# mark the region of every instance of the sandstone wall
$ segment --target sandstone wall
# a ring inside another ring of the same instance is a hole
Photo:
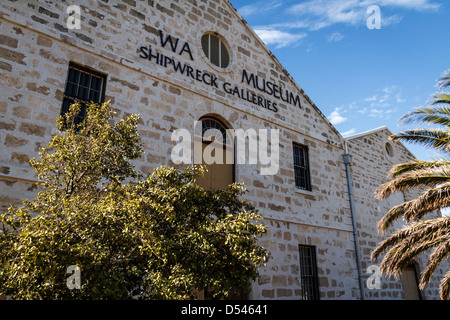
[[[280,166],[277,175],[261,175],[259,166],[247,164],[236,165],[236,181],[244,183],[249,190],[247,198],[257,204],[271,230],[261,241],[272,253],[273,257],[261,271],[261,277],[253,286],[251,297],[257,299],[299,299],[301,295],[298,244],[316,245],[321,299],[359,299],[355,257],[344,167],[342,161],[344,140],[226,0],[151,1],[80,1],[81,15],[81,30],[67,28],[67,1],[3,1],[0,5],[0,98],[0,197],[2,209],[34,193],[31,183],[35,178],[26,161],[37,155],[38,148],[46,144],[55,130],[55,119],[60,113],[69,62],[74,62],[107,74],[106,100],[111,99],[119,118],[135,112],[141,115],[139,130],[143,140],[145,153],[135,164],[145,173],[162,164],[172,165],[170,155],[175,142],[171,141],[171,133],[178,128],[192,129],[194,121],[205,115],[214,115],[234,129],[280,129]],[[210,64],[201,49],[201,35],[216,31],[226,42],[231,52],[231,65],[224,70]],[[309,149],[312,191],[297,190],[294,181],[293,142],[307,145]],[[300,96],[301,107],[287,103],[267,93],[263,93],[241,81],[243,69]],[[195,77],[175,71],[172,66],[142,58],[142,46],[174,61],[189,65],[195,70],[217,77],[217,87]],[[224,81],[277,103],[277,113],[222,90]],[[362,231],[373,234],[375,219],[370,213],[358,224]],[[179,40],[178,50],[173,51],[168,43],[162,45],[160,31]],[[359,201],[367,203],[373,211],[372,196],[368,190]],[[355,178],[371,187],[376,183],[361,175]],[[186,42],[191,52],[179,50]],[[375,240],[367,240],[369,248]]]
[[[363,272],[370,266],[380,264],[370,259],[371,253],[380,242],[394,231],[404,225],[403,220],[397,221],[391,229],[383,235],[377,232],[377,223],[392,207],[415,198],[421,193],[417,190],[392,194],[388,199],[381,201],[374,198],[376,189],[382,184],[388,181],[388,172],[394,164],[404,163],[414,160],[415,156],[403,145],[397,142],[391,142],[387,139],[392,134],[386,127],[374,132],[348,139],[348,152],[353,155],[353,164],[351,169],[353,181],[355,209]],[[365,293],[368,299],[405,299],[403,283],[394,279],[384,277],[381,281],[382,286],[380,290],[375,289],[371,290],[366,289]],[[438,269],[433,279],[421,294],[423,299],[435,299],[439,297],[439,284],[446,267]],[[428,256],[424,256],[417,260],[419,273],[425,269]],[[386,151],[386,143],[390,143],[394,150],[392,158]],[[437,217],[438,213],[428,215],[431,217]],[[365,279],[372,274],[366,272]]]

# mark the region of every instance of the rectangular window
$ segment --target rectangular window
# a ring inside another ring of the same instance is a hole
[[[315,246],[299,245],[300,274],[301,278],[302,298],[304,300],[320,300],[318,281],[317,265],[316,256],[316,250]]]
[[[294,161],[295,183],[296,187],[300,189],[305,190],[311,191],[310,174],[309,167],[308,148],[305,146],[303,146],[296,144],[293,145],[294,157]]]
[[[90,69],[71,63],[69,65],[69,69],[63,101],[61,112],[61,116],[69,110],[69,106],[78,100],[82,104],[80,113],[75,120],[75,124],[78,124],[84,120],[86,113],[86,104],[91,102],[98,103],[102,103],[104,100],[104,96],[106,80],[106,75],[100,73]]]

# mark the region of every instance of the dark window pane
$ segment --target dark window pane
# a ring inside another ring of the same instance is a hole
[[[216,37],[211,37],[210,42],[211,47],[210,48],[210,61],[217,66],[220,66],[220,56],[219,43],[219,39]]]
[[[72,97],[75,97],[77,92],[77,85],[73,83],[69,82],[68,81],[66,92],[66,94]]]
[[[69,111],[69,106],[74,102],[71,99],[65,98],[63,100],[62,110],[61,108],[61,114],[64,114]]]
[[[83,73],[81,73],[80,81],[80,85],[83,86],[87,87],[89,86],[90,78],[89,74]]]
[[[210,35],[208,34],[206,34],[202,36],[201,40],[202,46],[205,56],[209,57],[208,58],[208,59],[210,58],[209,53],[209,39]]]
[[[74,69],[69,69],[68,81],[74,83],[76,83],[78,80],[79,75],[79,71]]]
[[[75,120],[75,124],[81,123],[85,117],[86,113],[86,103],[92,101],[98,103],[102,102],[104,87],[105,77],[96,72],[80,66],[71,65],[69,67],[68,75],[61,112],[62,115],[67,112],[70,104],[77,100],[82,103],[81,111]]]
[[[92,78],[92,82],[91,87],[93,90],[100,91],[101,89],[101,79],[97,77],[93,76]]]
[[[229,54],[227,49],[223,42],[221,44],[221,67],[224,68],[228,67],[230,60]]]
[[[294,155],[294,167],[295,181],[296,187],[305,190],[311,190],[310,178],[309,173],[309,162],[308,158],[307,147],[300,146],[294,144],[293,151]]]
[[[96,91],[92,90],[90,90],[89,97],[89,101],[97,102],[96,99]]]
[[[315,247],[313,246],[299,245],[299,253],[300,271],[302,294],[302,298],[305,300],[317,300],[320,298],[318,282],[317,263],[315,253]]]
[[[100,101],[101,99],[100,92],[96,91],[94,93],[94,97],[93,101],[97,103],[98,103],[102,102]]]
[[[84,100],[88,100],[87,93],[87,88],[83,86],[80,86],[78,92],[77,98]]]

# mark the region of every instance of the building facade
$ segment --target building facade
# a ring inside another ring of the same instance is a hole
[[[418,190],[412,191],[397,192],[382,202],[374,198],[375,190],[383,183],[387,181],[387,173],[394,164],[409,162],[416,157],[401,143],[389,141],[392,131],[385,127],[381,127],[369,131],[346,137],[348,153],[353,155],[352,176],[352,181],[357,230],[358,230],[362,269],[367,270],[376,263],[370,259],[371,252],[383,238],[377,231],[377,223],[391,208],[404,202],[417,198],[420,194]],[[427,256],[421,256],[403,273],[401,281],[390,278],[381,278],[381,290],[365,290],[366,299],[434,299],[439,296],[439,283],[449,266],[445,265],[434,274],[433,279],[423,291],[418,290],[417,284],[420,278],[420,273],[426,268]],[[397,221],[387,234],[391,231],[400,228],[405,224],[401,221]],[[441,213],[432,213],[429,217],[437,217]],[[369,272],[365,275],[370,277]]]
[[[276,132],[277,136],[271,136],[267,155],[270,161],[253,163],[250,158],[261,160],[261,154],[253,155],[249,145],[246,161],[209,166],[210,170],[202,183],[207,187],[221,187],[235,181],[244,183],[250,192],[245,196],[262,212],[269,231],[259,242],[271,252],[272,257],[260,272],[261,276],[252,286],[249,299],[361,299],[362,291],[365,298],[408,299],[404,283],[393,279],[381,279],[381,289],[362,288],[371,274],[366,272],[371,264],[370,253],[380,240],[376,228],[377,221],[398,199],[381,203],[374,199],[373,192],[385,179],[391,164],[415,158],[400,144],[390,144],[396,158],[386,155],[387,128],[345,140],[309,98],[227,0],[100,1],[86,0],[73,7],[69,1],[10,1],[0,3],[0,146],[0,210],[21,203],[21,199],[32,198],[36,191],[34,173],[28,163],[49,140],[52,133],[56,131],[55,119],[75,100],[100,102],[110,100],[119,118],[137,112],[141,117],[139,130],[146,153],[135,163],[144,174],[161,165],[179,166],[172,153],[178,142],[172,135],[178,129],[185,129],[195,134],[196,121],[201,121],[202,133],[208,128],[222,133],[227,130],[244,131],[249,142],[253,133]],[[346,144],[354,159],[351,168],[355,198],[356,225],[360,248],[360,273],[355,246],[346,168],[343,161]],[[438,278],[419,297],[426,299],[438,298]]]

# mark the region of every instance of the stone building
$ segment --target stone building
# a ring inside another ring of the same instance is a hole
[[[382,239],[377,230],[377,223],[389,209],[406,201],[412,200],[420,195],[418,191],[408,191],[395,193],[384,201],[378,201],[373,196],[377,188],[383,183],[387,181],[387,173],[394,164],[409,162],[416,157],[400,142],[393,142],[388,139],[392,132],[384,126],[369,131],[347,137],[348,153],[353,155],[353,163],[352,170],[354,203],[356,215],[357,231],[358,229],[362,269],[366,270],[375,263],[370,259],[371,252]],[[402,277],[402,281],[384,278],[381,279],[381,289],[365,290],[366,298],[397,299],[432,299],[439,296],[439,282],[445,273],[443,268],[435,272],[434,279],[422,292],[418,290],[417,283],[421,273],[426,267],[426,257],[419,257],[415,264],[407,268]],[[403,222],[398,221],[394,224],[394,228],[402,227]],[[428,215],[437,217],[438,213]]]
[[[202,131],[213,129],[221,133],[228,129],[245,131],[250,142],[253,133],[278,132],[277,136],[270,136],[269,155],[278,155],[269,162],[249,162],[250,157],[262,158],[248,152],[247,161],[221,165],[212,164],[208,175],[202,183],[207,187],[220,187],[234,181],[243,182],[249,190],[247,197],[262,213],[270,232],[259,242],[272,252],[272,258],[261,271],[261,276],[252,286],[251,299],[361,299],[361,284],[366,287],[370,252],[379,240],[375,223],[394,202],[378,203],[373,196],[373,191],[383,181],[390,166],[414,157],[400,144],[391,144],[396,156],[392,158],[386,153],[384,144],[389,133],[387,129],[377,130],[345,140],[321,112],[227,0],[171,0],[156,1],[122,0],[93,0],[79,1],[77,7],[66,1],[8,0],[0,3],[0,146],[0,209],[5,210],[10,204],[20,204],[22,198],[32,198],[35,193],[35,176],[28,163],[56,130],[54,121],[74,100],[99,102],[111,100],[119,118],[132,113],[140,114],[142,121],[139,129],[146,153],[135,164],[144,174],[161,165],[174,165],[172,151],[178,142],[171,137],[175,129],[186,129],[194,134],[195,121],[201,121]],[[355,247],[346,171],[343,159],[346,143],[354,159],[351,168],[355,197],[356,223],[361,255],[360,273]],[[382,278],[382,289],[364,289],[366,298],[402,299],[406,297],[402,282]],[[421,298],[432,299],[438,296],[438,282],[434,281]]]

